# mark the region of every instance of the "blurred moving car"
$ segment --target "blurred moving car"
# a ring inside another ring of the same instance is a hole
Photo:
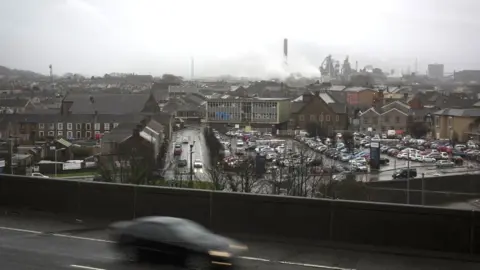
[[[182,153],[182,148],[181,144],[175,144],[174,149],[174,155],[177,156],[181,155]]]
[[[194,162],[194,167],[197,168],[201,168],[203,167],[203,163],[200,159],[196,159]]]
[[[183,159],[179,160],[178,161],[177,166],[180,167],[186,167],[187,165],[187,160]]]
[[[123,254],[128,261],[137,262],[149,258],[157,258],[161,255],[175,263],[181,264],[188,269],[210,269],[214,266],[233,266],[236,257],[240,254],[248,250],[246,246],[228,238],[215,234],[202,226],[190,220],[172,217],[160,217],[146,217],[140,218],[130,221],[124,221],[111,224],[109,228],[110,234],[110,238],[115,242],[114,247]]]

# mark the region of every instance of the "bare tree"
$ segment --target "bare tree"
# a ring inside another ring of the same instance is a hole
[[[301,196],[306,197],[308,192],[308,188],[312,175],[312,169],[311,164],[315,157],[314,152],[308,149],[304,148],[299,148],[301,149],[296,149],[295,153],[292,157],[292,161],[295,164],[290,164],[287,171],[287,178],[288,182],[287,191],[288,195],[295,196]]]
[[[231,173],[226,174],[227,182],[229,189],[234,192],[242,192],[247,193],[258,192],[257,188],[260,181],[257,176],[256,167],[256,162],[255,158],[251,157],[246,157],[246,158],[237,163],[233,169]]]
[[[222,165],[219,162],[215,164],[206,170],[212,182],[212,189],[215,190],[223,190],[226,188],[227,184],[227,177]]]
[[[112,154],[100,156],[98,172],[104,182],[124,183],[142,185],[147,184],[150,178],[152,169],[149,165],[149,162],[146,162],[143,156],[136,153],[135,149],[131,149],[131,151],[126,152],[126,151],[116,154]]]

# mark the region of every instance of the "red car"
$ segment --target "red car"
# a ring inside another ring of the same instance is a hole
[[[174,154],[175,156],[183,154],[182,153],[182,146],[180,144],[176,144],[174,150]]]

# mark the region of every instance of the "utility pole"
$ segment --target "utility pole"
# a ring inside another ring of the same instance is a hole
[[[193,186],[193,172],[194,174],[193,169],[193,149],[195,142],[194,140],[192,144],[190,144],[190,181],[189,186],[190,184],[192,188]]]
[[[407,162],[407,204],[410,204],[410,150],[408,151]]]

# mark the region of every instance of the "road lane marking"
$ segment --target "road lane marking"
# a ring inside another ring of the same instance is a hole
[[[43,234],[43,232],[31,230],[22,229],[6,227],[1,227],[0,225],[0,230],[6,230],[20,232],[36,234]]]
[[[247,260],[258,261],[267,262],[271,262],[271,260],[267,259],[253,257],[243,256],[238,257],[241,259]]]
[[[81,237],[72,235],[60,234],[54,234],[56,233],[50,235],[52,235],[58,237],[68,238],[73,239],[82,240],[98,242],[109,243],[116,243],[113,241],[102,239],[95,238]]]
[[[345,268],[332,266],[320,265],[313,264],[301,263],[285,261],[278,261],[278,263],[283,264],[290,265],[301,266],[311,268],[325,269],[332,270],[355,270],[357,269],[351,268]]]
[[[104,243],[114,243],[116,242],[104,239],[84,237],[77,236],[64,234],[50,233],[38,231],[22,229],[17,228],[7,227],[0,226],[0,230],[3,230],[19,232],[42,235],[47,235],[71,239],[89,241]],[[238,258],[245,260],[257,261],[266,262],[277,263],[289,265],[302,266],[308,268],[312,268],[334,270],[356,270],[351,268],[344,268],[332,266],[320,265],[304,263],[285,261],[278,261],[262,258],[245,256],[241,256]],[[71,265],[71,267],[84,269],[97,270],[105,270],[105,269],[79,265]]]
[[[80,265],[75,265],[73,264],[69,266],[72,266],[70,267],[82,269],[95,270],[106,270],[102,268],[100,268],[92,267]]]

